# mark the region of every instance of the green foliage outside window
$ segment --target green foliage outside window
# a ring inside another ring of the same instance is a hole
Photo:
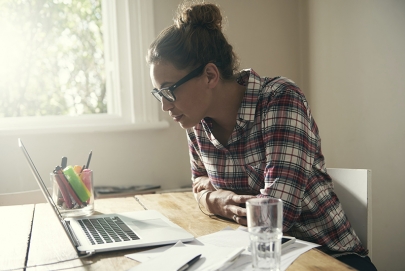
[[[51,115],[77,115],[103,113],[107,113],[106,94],[105,69],[103,41],[101,0],[0,0],[0,117],[42,116]]]

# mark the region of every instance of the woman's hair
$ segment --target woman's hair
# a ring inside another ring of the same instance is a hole
[[[191,69],[210,62],[217,64],[219,70],[222,78],[226,80],[231,78],[238,70],[239,66],[239,62],[237,57],[233,51],[233,47],[230,45],[222,32],[222,17],[220,9],[216,5],[207,3],[193,4],[182,3],[178,9],[177,16],[174,20],[174,24],[162,31],[148,49],[147,62],[151,64],[162,62],[169,62],[175,67],[180,70],[187,69]]]

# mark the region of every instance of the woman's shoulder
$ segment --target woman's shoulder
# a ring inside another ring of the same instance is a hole
[[[298,92],[296,93],[302,94],[302,92],[299,87],[298,87],[294,81],[286,77],[280,76],[269,78],[271,77],[265,77],[265,82],[264,86],[268,92],[272,92],[274,94],[283,93],[281,92],[289,91]]]
[[[281,76],[267,77],[261,77],[256,71],[251,68],[247,68],[249,69],[244,69],[239,72],[239,76],[237,78],[237,82],[242,85],[248,86],[248,89],[256,90],[260,91],[264,93],[268,92],[268,93],[280,91],[288,89],[297,90],[295,91],[301,92],[301,91],[294,81],[286,77]]]
[[[297,99],[307,104],[307,100],[303,92],[294,81],[286,77],[278,76],[273,78],[265,77],[262,91],[261,92],[264,99],[268,98],[268,102],[275,99]]]

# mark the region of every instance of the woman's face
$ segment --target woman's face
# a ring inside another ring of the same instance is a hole
[[[208,110],[210,103],[211,93],[205,83],[208,81],[207,77],[203,75],[191,79],[178,87],[173,92],[176,98],[176,99],[173,103],[162,97],[162,110],[167,111],[174,121],[178,122],[182,128],[186,129],[193,127],[200,122],[203,118],[207,116]],[[150,76],[154,87],[159,90],[165,87],[169,87],[176,83],[190,72],[189,70],[177,70],[172,64],[163,62],[163,63],[152,64],[150,68]]]

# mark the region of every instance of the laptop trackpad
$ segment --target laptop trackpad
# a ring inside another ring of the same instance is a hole
[[[159,218],[155,219],[142,220],[132,221],[132,222],[136,229],[142,230],[153,229],[165,227],[169,227],[170,225],[166,223],[166,222]]]

